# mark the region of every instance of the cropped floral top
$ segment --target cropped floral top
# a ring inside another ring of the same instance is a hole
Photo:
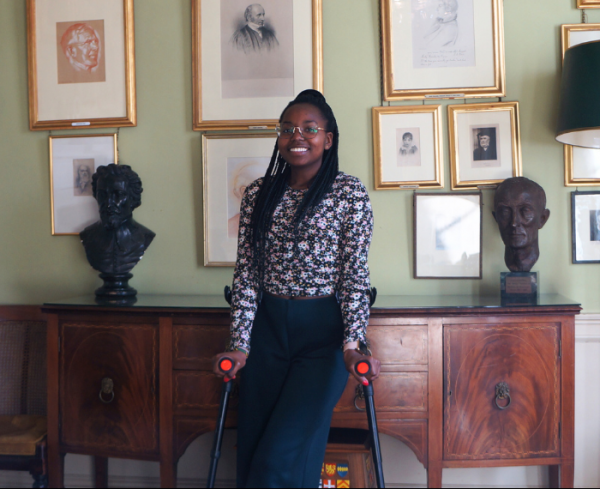
[[[263,282],[263,290],[269,293],[285,296],[322,296],[337,293],[345,328],[344,343],[355,341],[366,342],[366,329],[369,317],[369,286],[368,254],[373,228],[373,214],[368,194],[361,180],[339,171],[331,191],[314,211],[300,223],[298,235],[294,236],[293,218],[306,190],[296,190],[288,186],[273,215],[271,229],[267,232],[266,259]],[[233,282],[231,316],[231,336],[230,349],[240,349],[250,352],[250,336],[257,308],[259,286],[258,273],[252,259],[251,218],[262,180],[258,179],[247,188],[241,204],[237,259]]]

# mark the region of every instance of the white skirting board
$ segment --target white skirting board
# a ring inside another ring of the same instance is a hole
[[[600,417],[597,410],[600,405],[600,314],[582,314],[576,318],[576,345],[575,426],[576,430],[575,449],[575,487],[600,487]],[[444,469],[443,476],[444,487],[547,487],[547,469],[542,467],[514,467],[508,468],[464,469]],[[412,487],[426,487],[426,472],[411,451],[401,442],[382,434],[382,450],[386,485],[391,488]],[[178,468],[178,488],[204,487],[208,468],[213,433],[202,436],[192,443],[180,461]],[[159,463],[114,459],[109,461],[109,483],[111,487],[159,487]],[[66,455],[65,482],[67,487],[93,487],[91,457],[77,455]],[[216,487],[235,487],[235,433],[227,431],[224,441],[223,453],[219,466]],[[31,478],[27,473],[7,472],[0,471],[0,487],[31,487]]]

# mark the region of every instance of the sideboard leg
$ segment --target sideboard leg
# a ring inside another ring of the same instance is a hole
[[[108,458],[104,457],[95,456],[93,457],[94,467],[94,479],[96,488],[108,488]]]
[[[427,471],[427,488],[442,488],[442,469],[441,464],[430,464]]]
[[[160,483],[162,488],[176,488],[177,484],[177,463],[168,463],[161,460],[160,467]]]
[[[574,462],[568,462],[562,464],[560,470],[560,488],[574,488]]]
[[[552,465],[548,467],[549,473],[549,487],[552,488],[558,488],[560,487],[559,482],[560,466],[558,465]]]

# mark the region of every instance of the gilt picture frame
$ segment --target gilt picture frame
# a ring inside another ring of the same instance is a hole
[[[52,236],[77,235],[87,227],[100,219],[98,207],[92,191],[92,177],[98,167],[113,163],[118,164],[117,134],[95,134],[89,135],[49,136],[50,178]]]
[[[468,189],[475,189],[479,187],[495,187],[507,178],[522,176],[522,163],[520,133],[519,102],[499,102],[488,104],[470,104],[448,105],[449,138],[451,165],[451,190]]]
[[[29,120],[30,130],[52,130],[86,128],[124,127],[137,125],[134,22],[133,0],[99,0],[84,2],[76,2],[72,0],[27,0],[28,81],[29,91]]]
[[[577,0],[577,8],[581,9],[594,8],[600,8],[600,0]]]
[[[480,192],[441,193],[421,193],[415,192],[413,206],[414,210],[413,233],[413,262],[414,278],[423,279],[482,279],[482,200]]]
[[[383,86],[384,100],[444,99],[488,97],[503,97],[505,93],[505,68],[503,0],[458,0],[453,4],[431,0],[409,0],[400,2],[393,0],[380,0],[382,44]]]
[[[274,128],[282,108],[301,91],[312,88],[323,91],[323,47],[322,0],[262,0],[261,4],[241,0],[232,0],[226,3],[218,0],[192,0],[193,112],[193,129],[197,131],[226,130],[257,130]]]
[[[204,267],[231,267],[235,266],[238,239],[240,204],[247,186],[266,173],[277,137],[275,133],[239,131],[222,134],[202,134],[204,238]]]
[[[442,105],[400,106],[372,107],[373,126],[375,190],[382,190],[426,188],[435,189],[444,187],[444,166],[442,148]]]

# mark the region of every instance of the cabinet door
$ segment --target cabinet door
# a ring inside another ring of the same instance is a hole
[[[80,322],[76,323],[64,323],[61,328],[61,348],[60,359],[61,369],[60,392],[61,441],[64,445],[85,451],[91,449],[127,454],[152,454],[158,452],[158,438],[157,433],[158,415],[156,389],[157,385],[157,328],[151,325],[131,324],[101,324]],[[104,379],[110,379],[106,391],[101,394]]]
[[[559,456],[560,365],[558,356],[560,325],[556,323],[512,323],[506,324],[454,325],[444,327],[444,456],[445,460],[470,459],[497,459]]]

